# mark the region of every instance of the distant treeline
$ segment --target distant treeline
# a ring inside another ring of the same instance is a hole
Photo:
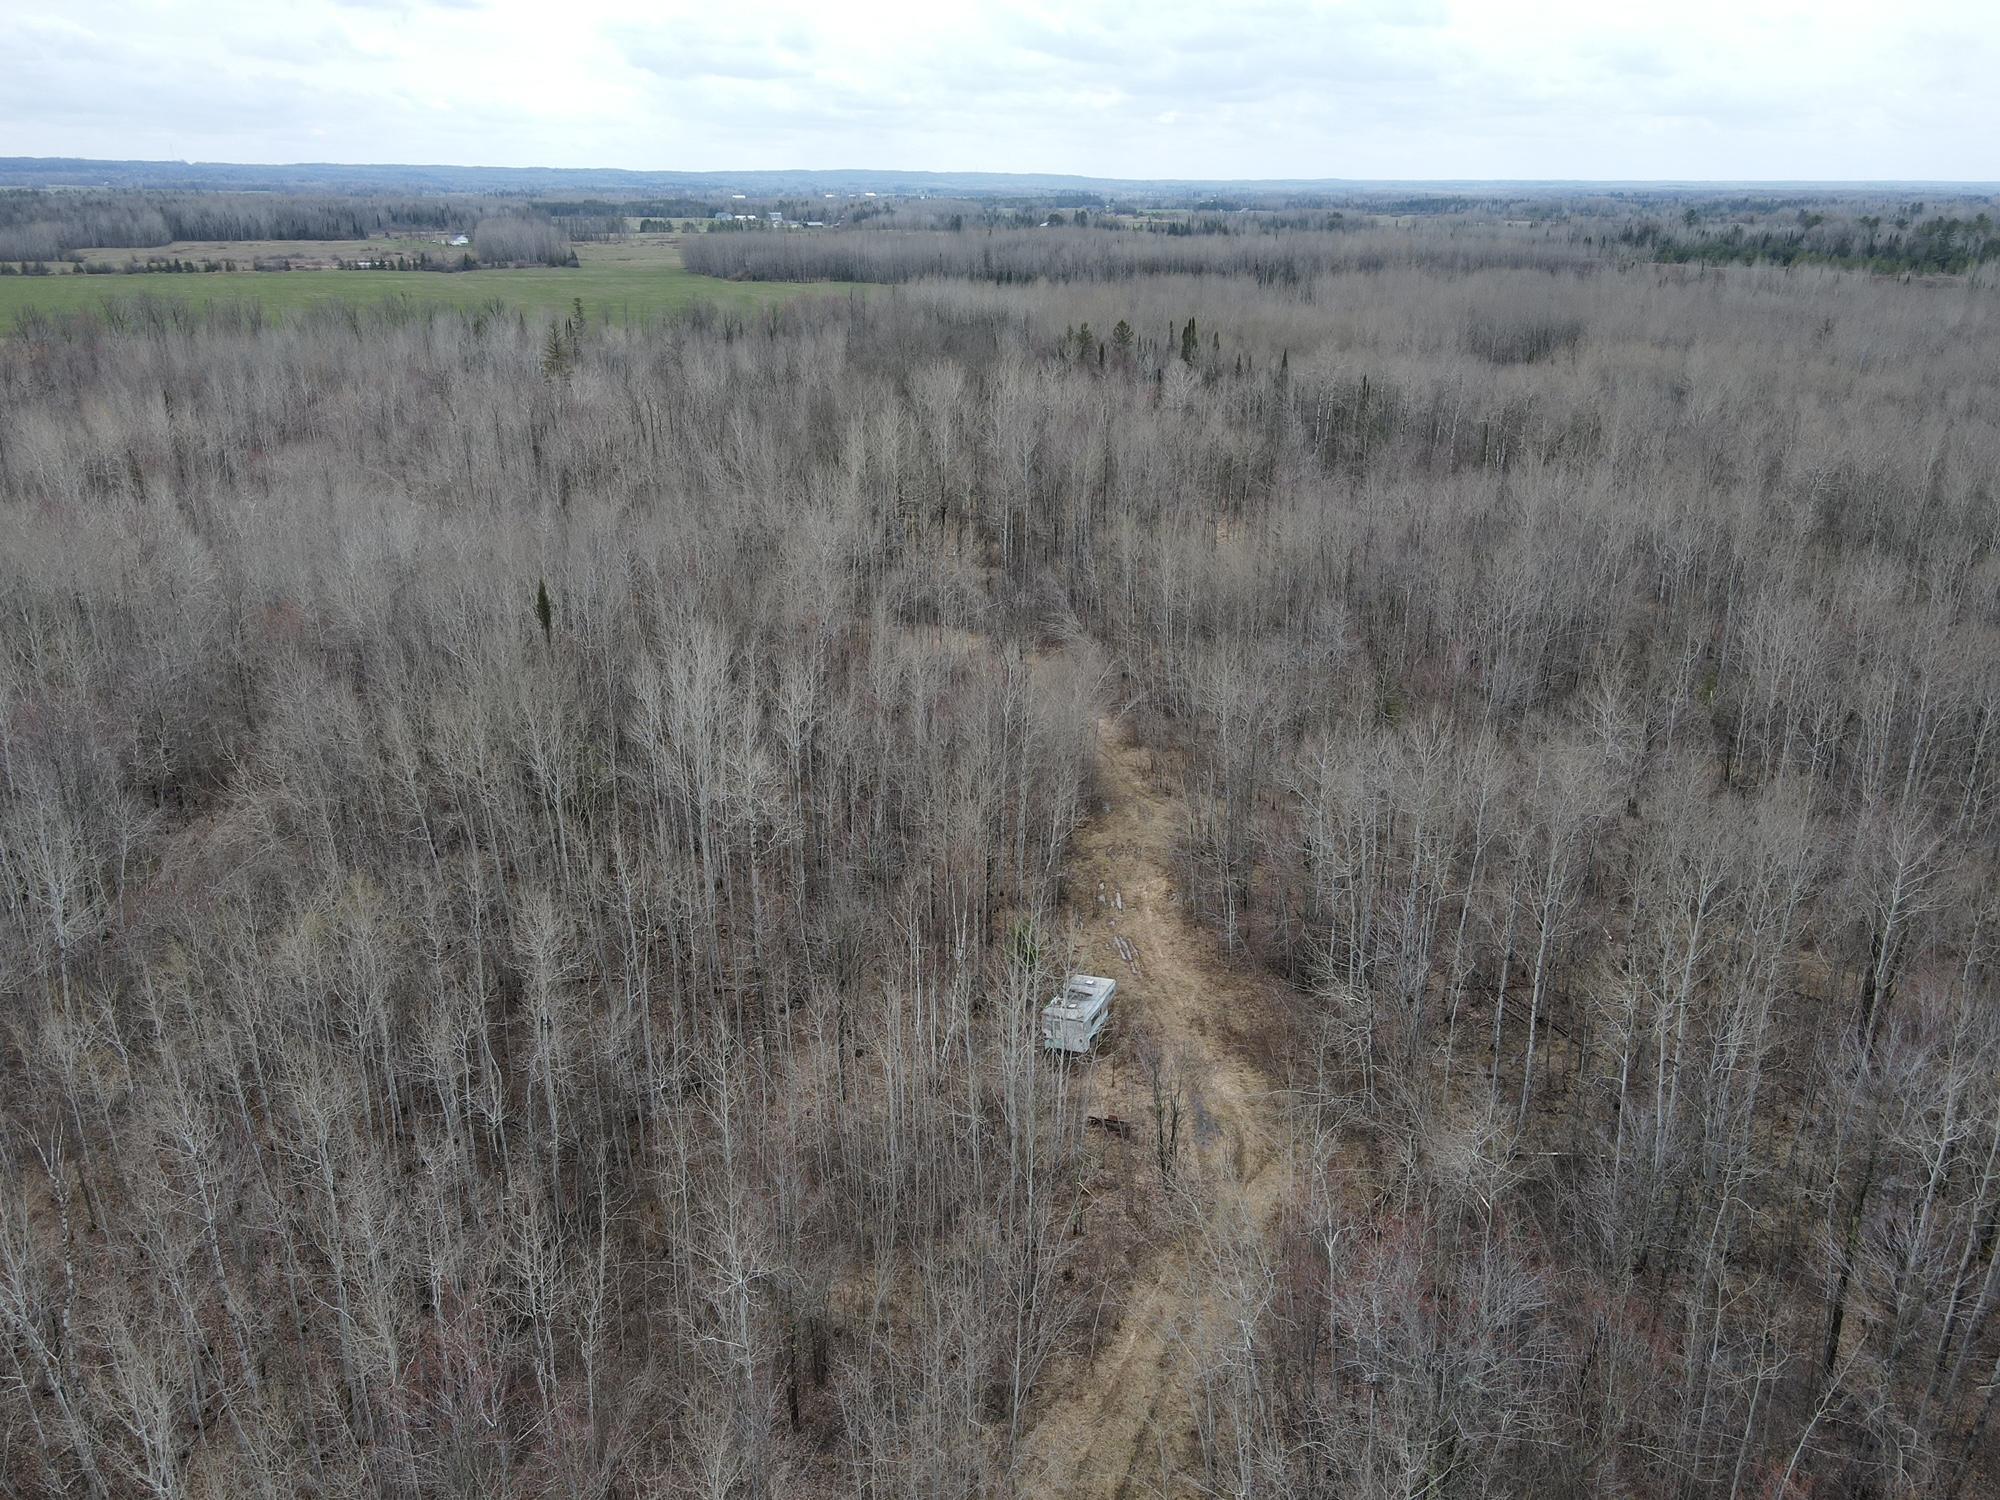
[[[577,217],[608,216],[614,220],[625,218],[704,218],[724,205],[725,198],[711,195],[707,197],[677,196],[648,197],[622,200],[594,198],[537,198],[536,203],[539,209],[558,219]]]
[[[685,265],[704,274],[750,280],[901,282],[933,278],[964,278],[1001,284],[1037,281],[1106,281],[1154,274],[1245,275],[1264,285],[1305,285],[1321,275],[1401,266],[1448,273],[1480,266],[1579,270],[1633,257],[1671,264],[1820,264],[1890,273],[1960,274],[2000,258],[2000,226],[1983,210],[1969,217],[1943,216],[1897,222],[1872,214],[1844,219],[1804,212],[1792,223],[1702,229],[1693,216],[1676,235],[1654,220],[1635,221],[1623,227],[1466,221],[1445,234],[1414,235],[1404,228],[1360,227],[1275,235],[1261,217],[1231,222],[1215,217],[1183,220],[1162,232],[1097,233],[1051,215],[1047,228],[1001,227],[951,235],[904,229],[807,237],[769,234],[706,235],[684,247]]]
[[[1011,229],[960,235],[888,230],[860,234],[800,235],[754,234],[700,236],[682,248],[685,267],[704,274],[748,280],[895,282],[948,277],[1005,284],[1038,281],[1115,281],[1159,273],[1245,277],[1262,286],[1304,285],[1324,274],[1402,266],[1450,273],[1480,267],[1562,270],[1595,268],[1603,254],[1591,241],[1553,238],[1541,232],[1472,225],[1461,236],[1418,237],[1392,230],[1346,233],[1171,235],[1107,234],[1073,228]]]
[[[575,264],[575,257],[562,228],[548,220],[516,213],[482,218],[475,227],[472,236],[473,249],[478,262],[486,266],[530,264],[565,265]]]
[[[1886,222],[1881,214],[1835,217],[1801,208],[1790,225],[1701,227],[1696,210],[1689,209],[1680,235],[1651,220],[1633,225],[1620,234],[1620,242],[1648,249],[1650,258],[1669,263],[1733,264],[1823,264],[1882,272],[1961,274],[1986,262],[2000,260],[2000,227],[1986,210],[1967,217],[1942,214],[1919,220],[1907,212]]]
[[[85,248],[150,248],[178,241],[279,240],[326,241],[360,239],[387,233],[472,233],[484,220],[544,217],[522,206],[462,197],[385,197],[277,196],[261,194],[0,191],[0,260],[57,260]]]
[[[552,222],[567,240],[581,242],[608,242],[626,231],[626,218],[622,215],[607,213],[601,210],[593,213],[586,212],[551,214]]]

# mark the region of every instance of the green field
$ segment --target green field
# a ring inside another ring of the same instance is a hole
[[[498,269],[455,272],[307,270],[125,275],[62,274],[0,277],[0,330],[11,329],[21,314],[31,309],[54,315],[99,307],[114,299],[151,298],[200,305],[253,301],[278,314],[324,302],[378,303],[404,298],[416,303],[472,308],[496,304],[537,315],[566,312],[579,297],[588,315],[599,320],[637,322],[703,302],[742,312],[758,311],[808,292],[842,292],[848,289],[823,282],[813,286],[727,281],[686,272],[669,244],[578,247],[583,264],[575,268]],[[235,245],[168,246],[152,251],[115,251],[117,257],[178,254],[248,259],[273,247],[243,242]]]

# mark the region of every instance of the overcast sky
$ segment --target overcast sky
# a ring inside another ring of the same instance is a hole
[[[1162,0],[999,7],[888,0],[774,4],[751,0],[149,0],[0,0],[0,154],[277,162],[318,161],[712,169],[855,167],[1052,172],[1128,177],[2000,179],[2000,0],[1799,0],[1364,0],[1235,4]]]

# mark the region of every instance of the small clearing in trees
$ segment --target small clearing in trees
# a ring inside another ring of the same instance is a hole
[[[1281,984],[1226,956],[1213,936],[1198,927],[1177,899],[1173,855],[1185,808],[1147,750],[1126,740],[1121,723],[1099,720],[1098,787],[1107,807],[1077,833],[1068,884],[1079,966],[1119,978],[1119,995],[1095,1079],[1099,1110],[1129,1122],[1136,1149],[1116,1191],[1134,1216],[1162,1219],[1154,1250],[1140,1264],[1115,1326],[1099,1332],[1094,1353],[1062,1365],[1046,1380],[1038,1418],[1024,1438],[1015,1476],[1019,1494],[1078,1497],[1194,1494],[1192,1412],[1186,1397],[1194,1352],[1230,1334],[1228,1279],[1210,1264],[1217,1254],[1263,1236],[1275,1215],[1286,1176],[1284,1113],[1277,1083],[1249,1058],[1248,1039],[1279,1014]],[[1150,1047],[1180,1067],[1185,1104],[1175,1192],[1163,1195],[1155,1159],[1155,1109],[1145,1051]]]

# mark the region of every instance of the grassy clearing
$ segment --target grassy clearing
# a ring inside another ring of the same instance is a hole
[[[703,302],[739,311],[756,311],[788,300],[809,289],[800,285],[727,281],[686,272],[672,243],[660,236],[620,244],[578,246],[580,267],[488,270],[457,272],[300,270],[280,272],[245,271],[189,274],[0,276],[0,328],[9,328],[29,309],[55,315],[100,307],[113,300],[147,297],[198,306],[251,301],[278,315],[327,301],[374,304],[403,298],[420,304],[472,308],[495,305],[532,314],[560,314],[581,298],[590,317],[608,321],[641,321]],[[146,255],[245,260],[307,249],[271,241],[172,245],[146,251],[87,252],[88,258],[122,261]],[[312,246],[310,253],[355,257],[409,250],[402,242],[384,241]]]
[[[156,247],[87,248],[77,252],[84,262],[122,267],[129,262],[166,258],[200,261],[229,260],[245,263],[258,259],[290,259],[300,262],[322,262],[429,254],[440,260],[457,257],[463,249],[449,246],[440,236],[328,241],[277,240],[241,241],[176,241]]]

